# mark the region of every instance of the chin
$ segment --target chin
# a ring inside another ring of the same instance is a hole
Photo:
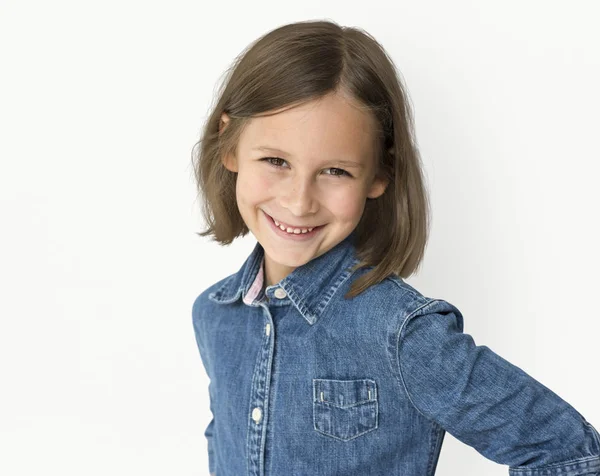
[[[293,256],[291,253],[287,253],[285,247],[279,247],[275,250],[265,249],[270,258],[281,265],[286,266],[291,268],[295,268],[303,265],[307,263],[314,258],[313,254],[309,255],[304,254],[300,257],[296,252]]]

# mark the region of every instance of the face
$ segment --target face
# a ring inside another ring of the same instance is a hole
[[[361,218],[367,198],[376,198],[384,193],[387,183],[384,179],[374,177],[376,170],[373,129],[373,118],[366,112],[359,110],[346,98],[338,93],[329,95],[324,98],[252,118],[240,138],[236,155],[223,158],[224,167],[237,174],[236,197],[239,211],[248,228],[265,250],[266,286],[277,283],[296,268],[325,253],[346,238],[357,226]],[[221,126],[225,128],[229,118],[223,113]]]

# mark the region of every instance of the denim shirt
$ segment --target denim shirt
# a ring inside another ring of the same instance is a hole
[[[365,476],[433,476],[446,431],[497,464],[507,465],[510,476],[600,475],[600,434],[578,411],[548,388],[464,332],[462,312],[445,300],[425,297],[395,273],[352,299],[343,298],[353,280],[370,269],[350,270],[359,261],[355,253],[354,232],[331,250],[299,267],[276,284],[264,287],[264,250],[259,242],[239,270],[209,287],[195,299],[192,310],[194,331],[203,367],[208,375],[211,419],[203,434],[208,440],[208,470],[218,476]]]

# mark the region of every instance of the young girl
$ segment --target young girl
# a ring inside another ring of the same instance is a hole
[[[292,23],[270,32],[253,43],[234,65],[206,126],[194,166],[208,229],[201,234],[226,245],[251,231],[258,243],[238,271],[204,290],[193,303],[193,324],[201,359],[209,379],[211,420],[206,429],[210,473],[219,476],[434,475],[445,431],[491,460],[507,466],[510,476],[600,475],[600,434],[578,411],[534,378],[464,333],[462,312],[445,300],[426,297],[404,281],[422,262],[428,231],[428,204],[419,156],[413,136],[411,112],[395,67],[381,46],[364,31],[323,21]]]

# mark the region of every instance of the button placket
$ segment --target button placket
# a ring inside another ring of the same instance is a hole
[[[271,322],[266,322],[263,328],[266,335],[259,350],[260,356],[257,361],[251,389],[251,411],[249,416],[251,424],[248,427],[247,439],[248,451],[248,476],[264,476],[264,450],[264,441],[266,437],[266,427],[268,420],[268,397],[272,370],[270,366],[273,349],[273,339],[270,338],[271,330]],[[272,317],[266,304],[261,304],[267,321],[270,321]]]

